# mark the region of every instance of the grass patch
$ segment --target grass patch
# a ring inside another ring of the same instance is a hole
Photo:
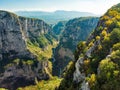
[[[22,88],[18,88],[17,90],[55,90],[58,86],[59,88],[60,83],[62,79],[61,79],[57,77],[53,77],[52,79],[48,80],[47,81],[43,80],[39,82],[36,80],[36,85],[33,85]]]

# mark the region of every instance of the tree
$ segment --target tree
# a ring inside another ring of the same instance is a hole
[[[118,28],[117,28],[113,29],[113,30],[110,34],[110,39],[113,45],[114,44],[118,42],[120,42],[120,29]]]
[[[103,37],[107,36],[107,33],[104,29],[101,34]]]
[[[95,85],[96,81],[96,75],[94,74],[92,74],[88,80],[90,87],[93,87]]]
[[[113,79],[114,74],[114,70],[115,72],[118,68],[118,65],[111,61],[112,60],[106,59],[104,61],[103,59],[100,63],[99,70],[100,70],[100,74],[101,78],[103,78],[106,82],[106,80],[110,80]]]

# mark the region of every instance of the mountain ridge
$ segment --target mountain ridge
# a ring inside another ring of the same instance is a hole
[[[50,24],[54,24],[60,21],[65,21],[73,18],[87,16],[97,16],[95,14],[87,12],[72,11],[57,10],[57,11],[50,12],[38,11],[21,11],[15,12],[17,15],[30,17],[34,18],[38,18],[44,20],[44,21],[49,23]]]

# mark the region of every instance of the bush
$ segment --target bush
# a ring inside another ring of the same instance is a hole
[[[100,36],[96,36],[96,40],[100,40]]]
[[[92,87],[95,85],[96,81],[96,75],[94,74],[92,74],[88,80],[89,86]]]
[[[110,34],[110,39],[112,44],[114,44],[118,42],[120,42],[120,29],[118,28],[117,28],[113,29],[113,30]]]
[[[107,36],[107,33],[104,29],[101,34],[103,37]]]
[[[116,43],[118,44],[114,44],[112,49],[115,51],[118,50],[120,50],[120,43]]]
[[[118,72],[118,65],[111,61],[112,60],[106,59],[104,61],[103,59],[100,63],[100,66],[99,67],[101,79],[104,79],[106,82],[106,80],[109,81],[107,80],[112,80],[114,76],[114,72],[117,70]]]

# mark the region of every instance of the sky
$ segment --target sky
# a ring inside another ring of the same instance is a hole
[[[120,0],[1,0],[0,3],[0,8],[1,10],[16,11],[47,11],[51,12],[57,10],[61,10],[74,11],[89,12],[96,14],[104,14],[107,10],[108,9],[114,5],[118,3],[120,3]]]

